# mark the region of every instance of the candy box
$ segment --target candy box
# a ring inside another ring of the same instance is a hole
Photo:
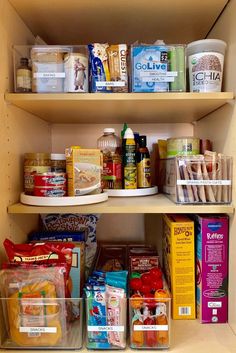
[[[99,246],[97,260],[95,265],[95,269],[97,270],[101,270],[106,272],[109,271],[119,271],[123,270],[127,268],[126,259],[126,251],[127,247],[124,245],[125,246],[119,245],[107,245],[103,244]]]
[[[226,323],[228,319],[228,253],[229,231],[229,219],[227,215],[195,215],[196,249],[197,257],[196,261],[197,281],[197,315],[201,323]]]
[[[172,319],[195,319],[196,315],[195,310],[195,264],[194,241],[194,223],[191,219],[184,215],[164,215],[163,220],[164,220],[163,225],[164,232],[163,239],[163,266],[168,285],[171,291],[172,297]]]
[[[154,267],[158,267],[159,265],[159,257],[155,248],[149,247],[143,246],[145,247],[140,247],[136,246],[138,247],[133,247],[129,249],[128,254],[129,262],[129,266],[130,272],[136,271],[140,273],[148,271],[152,268]]]

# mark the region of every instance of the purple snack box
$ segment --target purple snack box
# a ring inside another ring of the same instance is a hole
[[[228,215],[195,215],[196,248],[197,253],[196,256],[197,305],[197,315],[201,323],[226,323],[228,319],[228,260],[229,220]]]

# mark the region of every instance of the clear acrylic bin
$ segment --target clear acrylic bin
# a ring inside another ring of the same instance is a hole
[[[37,93],[57,93],[66,92],[79,93],[88,92],[88,53],[87,46],[56,46],[38,45],[36,46],[14,46],[14,82],[15,92],[20,92],[22,93],[31,91]]]
[[[94,297],[85,299],[86,311],[86,329],[87,333],[86,342],[86,347],[89,349],[101,350],[120,349],[125,349],[126,345],[127,317],[127,299],[122,298],[118,299],[117,296],[112,296],[108,299],[103,296],[102,292],[98,292]]]
[[[82,299],[48,298],[28,298],[1,298],[1,305],[0,309],[2,318],[1,323],[1,348],[8,349],[40,349],[47,350],[51,349],[74,350],[82,348],[83,305]]]
[[[132,77],[131,84],[132,88],[132,92],[186,92],[186,46],[181,44],[165,45],[167,44],[147,45],[137,45],[131,45],[131,55]]]
[[[166,173],[165,184],[163,188],[164,192],[167,193],[174,202],[182,204],[229,204],[232,200],[232,158],[224,155],[213,152],[209,152],[207,155],[185,156],[178,156],[174,158],[166,159]]]
[[[162,297],[160,291],[160,296],[158,299],[154,298],[129,298],[130,340],[130,347],[136,349],[153,349],[157,350],[162,349],[166,349],[170,347],[170,321],[171,299],[168,292],[168,296]]]

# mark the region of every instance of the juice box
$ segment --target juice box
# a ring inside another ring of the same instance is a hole
[[[163,257],[163,266],[166,279],[172,295],[172,319],[195,319],[196,315],[195,303],[195,266],[194,233],[194,223],[191,219],[184,215],[175,215],[164,215]]]
[[[228,230],[229,224],[229,220],[227,215],[196,215],[195,220],[196,243],[197,257],[196,261],[197,281],[197,315],[201,323],[226,323],[228,316],[228,242],[229,234]]]

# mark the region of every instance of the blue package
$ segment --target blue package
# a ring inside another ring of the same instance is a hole
[[[165,92],[169,90],[169,79],[167,75],[168,69],[168,51],[166,45],[153,45],[149,46],[145,45],[141,45],[137,46],[133,46],[131,51],[132,69],[132,92]]]
[[[28,235],[28,241],[30,242],[43,240],[44,241],[56,241],[75,242],[86,241],[87,236],[87,232],[85,231],[67,232],[69,231],[40,231],[36,232],[34,231]]]
[[[107,49],[109,46],[106,42],[106,44],[93,43],[88,45],[89,55],[89,64],[90,88],[90,92],[94,93],[97,92],[112,92],[111,87],[107,86],[106,87],[106,82],[111,80],[110,79],[110,74],[108,64],[108,58]]]

